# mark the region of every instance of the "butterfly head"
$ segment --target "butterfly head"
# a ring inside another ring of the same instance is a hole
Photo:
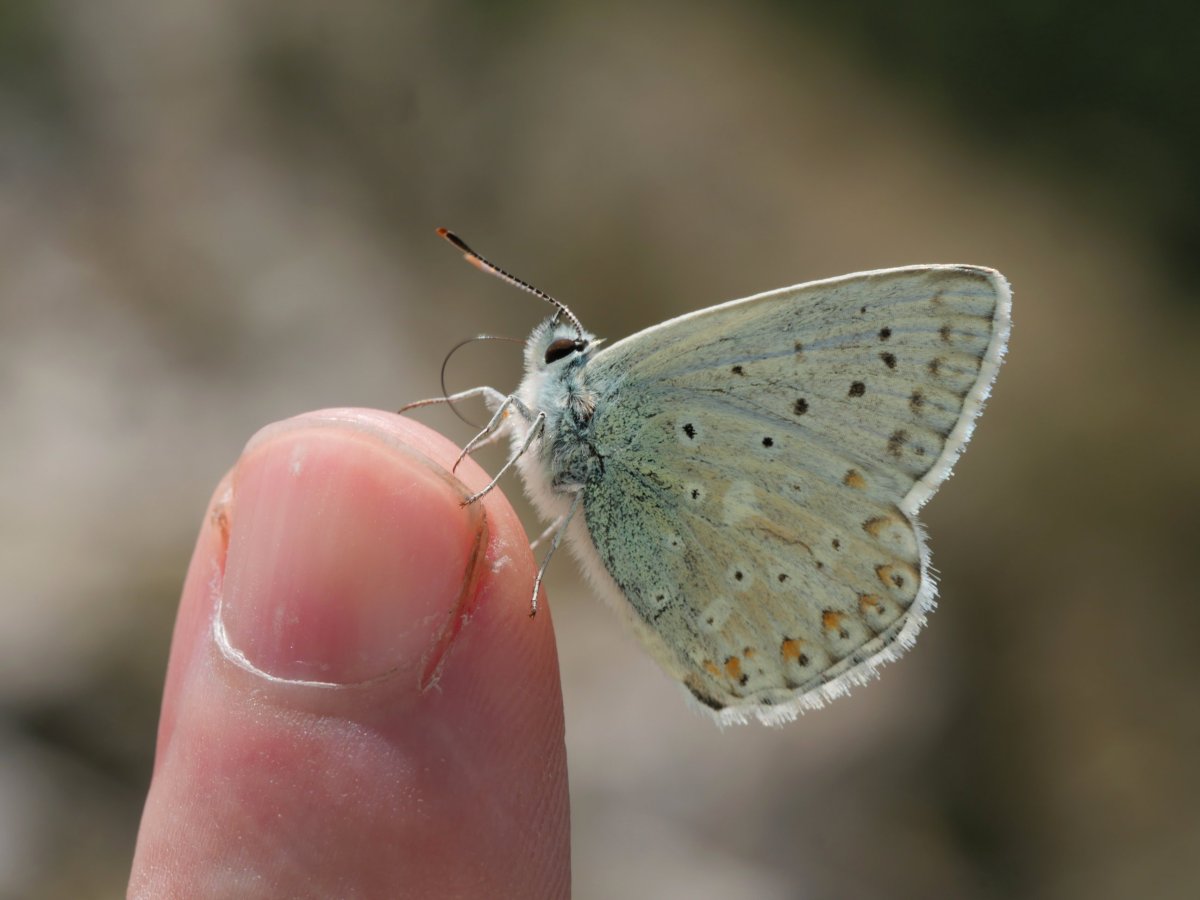
[[[537,326],[526,343],[525,352],[525,367],[528,374],[557,372],[580,365],[585,361],[594,347],[600,343],[593,335],[576,327],[573,323],[561,321],[556,317],[551,317]]]

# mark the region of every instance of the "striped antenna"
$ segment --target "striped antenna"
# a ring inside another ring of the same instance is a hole
[[[542,299],[556,308],[559,315],[566,317],[575,329],[580,340],[584,340],[584,330],[578,318],[561,302],[535,287],[495,265],[476,252],[454,233],[445,228],[439,227],[436,233],[461,251],[467,261],[477,268],[504,281],[509,284]]]

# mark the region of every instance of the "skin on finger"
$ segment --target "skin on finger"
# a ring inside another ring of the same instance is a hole
[[[293,419],[260,432],[213,497],[187,577],[172,647],[154,775],[140,831],[130,887],[130,897],[299,897],[566,896],[569,891],[569,824],[561,694],[549,609],[528,617],[534,566],[522,528],[499,490],[466,509],[459,500],[488,481],[469,459],[448,476],[458,448],[410,420],[367,410],[332,410]]]

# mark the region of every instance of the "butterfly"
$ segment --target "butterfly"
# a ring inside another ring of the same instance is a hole
[[[491,482],[467,502],[482,498],[515,465],[537,511],[550,521],[550,546],[534,583],[532,612],[548,559],[565,538],[595,589],[623,612],[642,643],[697,704],[724,725],[756,719],[781,724],[844,693],[911,646],[935,602],[936,584],[917,512],[949,475],[972,432],[1003,358],[1010,329],[1011,297],[1007,281],[994,269],[965,265],[922,265],[865,272],[775,290],[683,315],[604,347],[565,305],[482,258],[452,232],[438,229],[473,265],[553,304],[555,313],[535,328],[524,346],[524,378],[513,394],[483,386],[403,408],[482,397],[494,414],[485,428],[463,448],[463,456],[507,434],[513,453]]]

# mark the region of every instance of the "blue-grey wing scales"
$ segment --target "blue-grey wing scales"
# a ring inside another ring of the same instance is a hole
[[[723,721],[783,721],[838,694],[910,645],[934,601],[935,588],[916,511],[948,475],[987,396],[1003,354],[1010,323],[1007,282],[994,270],[965,266],[922,266],[860,274],[762,294],[669,321],[599,351],[583,370],[584,383],[596,390],[589,440],[602,463],[584,486],[583,516],[598,558],[630,605],[638,632],[669,671]]]

